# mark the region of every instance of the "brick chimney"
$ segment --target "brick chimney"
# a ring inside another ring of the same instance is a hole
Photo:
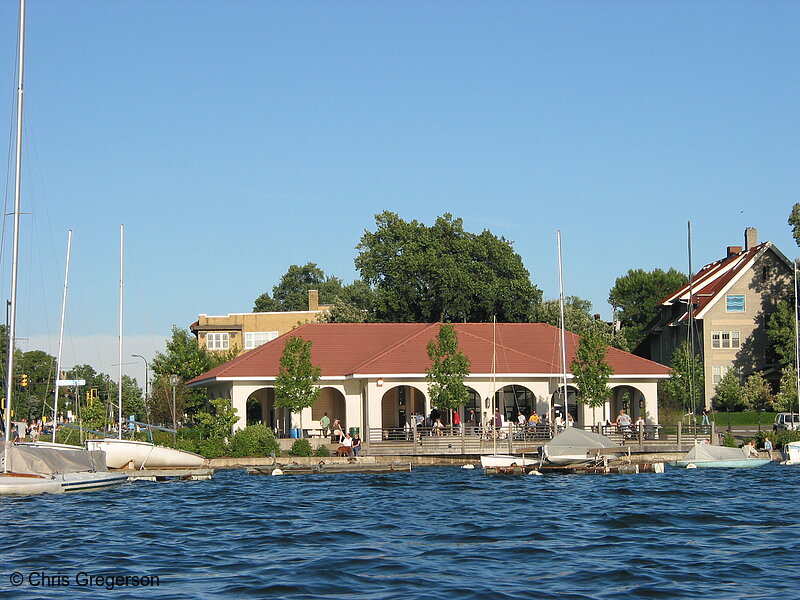
[[[315,311],[319,310],[319,294],[318,290],[308,290],[308,311]]]
[[[731,258],[733,256],[742,252],[742,247],[740,246],[728,246],[727,249],[727,258]]]
[[[745,229],[745,250],[747,251],[758,245],[758,233],[756,228],[749,227]]]

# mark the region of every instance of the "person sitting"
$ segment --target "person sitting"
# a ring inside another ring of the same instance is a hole
[[[435,434],[439,436],[443,435],[444,426],[440,418],[437,418],[434,423],[433,426],[433,430]]]
[[[353,455],[357,457],[358,453],[362,449],[362,445],[360,437],[358,433],[355,433],[352,439],[352,449]]]
[[[751,440],[746,444],[742,448],[747,459],[753,457],[758,458],[759,456],[758,451],[755,446],[755,441]]]
[[[353,452],[353,440],[350,434],[348,432],[341,441],[340,452],[344,449],[345,455],[348,456],[352,456]]]

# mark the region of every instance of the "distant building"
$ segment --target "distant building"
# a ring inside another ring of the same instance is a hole
[[[793,264],[770,242],[758,243],[757,229],[747,228],[745,232],[745,246],[728,246],[726,257],[704,266],[692,279],[692,318],[695,330],[695,350],[702,359],[705,377],[705,406],[710,407],[717,385],[728,370],[734,369],[743,380],[752,373],[761,372],[775,387],[780,378],[776,359],[769,346],[766,331],[767,322],[779,302],[793,299]],[[674,351],[681,342],[688,339],[689,327],[689,283],[662,300],[660,314],[646,329],[648,336],[639,353],[665,365],[669,365]]]
[[[243,352],[253,349],[280,336],[303,324],[315,322],[330,309],[330,305],[320,305],[318,290],[309,290],[308,295],[309,307],[307,311],[236,313],[220,316],[199,315],[197,321],[190,326],[190,330],[196,337],[200,346],[211,351],[227,351],[235,347]]]
[[[285,409],[275,407],[275,383],[284,346],[290,335],[312,341],[312,363],[321,367],[320,396],[313,406],[303,411],[302,427],[317,428],[324,413],[362,431],[407,427],[413,414],[426,415],[432,410],[425,370],[431,365],[426,346],[439,333],[439,323],[314,323],[304,325],[281,337],[199,376],[188,382],[189,387],[205,387],[210,398],[230,398],[240,417],[237,427],[243,427],[246,422],[262,422],[284,434],[292,427],[298,427],[300,420]],[[481,419],[492,408],[491,396],[495,393],[495,403],[506,420],[514,420],[520,412],[528,414],[532,411],[552,415],[563,410],[562,374],[559,329],[550,325],[533,323],[498,323],[495,330],[491,323],[455,323],[460,347],[471,361],[470,374],[464,382],[470,391],[470,398],[463,411],[473,409]],[[619,410],[625,409],[635,418],[641,415],[650,423],[658,423],[657,382],[669,375],[666,367],[614,348],[608,348],[607,360],[613,370],[609,383],[609,401],[595,410],[576,403],[572,375],[568,374],[567,393],[568,410],[578,425],[590,425],[608,418],[613,421]],[[567,365],[573,360],[580,336],[566,333]]]

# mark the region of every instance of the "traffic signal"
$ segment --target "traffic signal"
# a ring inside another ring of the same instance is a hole
[[[23,373],[21,376],[21,386],[24,387],[28,386],[28,375]]]

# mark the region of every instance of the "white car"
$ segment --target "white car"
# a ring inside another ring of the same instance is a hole
[[[776,432],[790,430],[794,431],[800,429],[800,416],[796,413],[778,413],[775,418],[775,421],[773,425],[773,430]]]

